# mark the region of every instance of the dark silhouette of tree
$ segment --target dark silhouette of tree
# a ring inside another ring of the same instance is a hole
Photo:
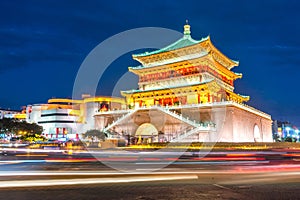
[[[286,137],[285,140],[285,142],[293,142],[293,139],[290,137]]]

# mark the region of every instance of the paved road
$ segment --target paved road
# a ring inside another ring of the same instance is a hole
[[[165,181],[153,182],[131,183],[82,185],[70,186],[46,187],[14,188],[0,189],[0,199],[4,199],[8,200],[12,199],[21,200],[36,200],[41,199],[48,200],[52,199],[59,200],[76,200],[87,199],[91,200],[96,199],[106,200],[111,199],[136,200],[157,200],[161,199],[184,200],[199,200],[203,199],[208,200],[224,199],[239,200],[244,199],[248,200],[273,199],[299,199],[300,194],[299,189],[299,184],[290,183],[288,184],[279,184],[275,183],[267,185],[263,184],[234,185],[224,186],[209,184],[204,184],[195,180],[186,180],[182,181]]]
[[[4,151],[0,157],[0,199],[107,199],[297,199],[300,195],[299,189],[300,183],[300,175],[299,152],[290,151],[243,152],[239,151],[225,152],[213,152],[203,158],[195,153],[186,153],[179,158],[174,160],[175,156],[170,152],[165,152],[154,155],[148,153],[140,155],[139,153],[125,154],[118,152],[102,152],[95,157],[85,152],[62,152],[58,151],[42,152],[29,152],[20,149],[11,151]],[[105,162],[124,169],[134,169],[131,174],[119,172],[102,163]],[[153,172],[157,167],[166,165],[160,170]]]

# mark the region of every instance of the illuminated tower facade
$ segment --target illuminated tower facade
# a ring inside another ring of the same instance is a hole
[[[234,92],[234,81],[243,75],[232,71],[240,63],[227,57],[213,45],[209,36],[200,40],[194,40],[191,36],[190,25],[186,24],[182,38],[163,48],[153,51],[133,55],[133,59],[138,61],[141,65],[134,67],[129,67],[129,71],[139,76],[138,88],[120,92],[126,99],[127,109],[99,113],[94,117],[99,124],[98,128],[106,131],[110,131],[120,136],[129,135],[133,137],[143,137],[147,141],[190,141],[252,142],[272,142],[271,123],[271,116],[245,104],[249,100],[249,96],[244,96]]]
[[[122,95],[126,97],[128,105],[132,107],[160,105],[165,106],[192,104],[208,103],[224,101],[234,101],[240,103],[250,100],[248,96],[244,96],[234,93],[234,82],[237,78],[241,78],[242,74],[231,71],[232,68],[238,65],[238,62],[230,59],[220,52],[212,43],[209,36],[200,40],[195,40],[191,38],[190,25],[184,25],[184,34],[182,38],[170,45],[162,49],[146,53],[133,55],[133,59],[139,61],[142,65],[135,67],[129,67],[129,70],[139,76],[139,90],[122,91]]]

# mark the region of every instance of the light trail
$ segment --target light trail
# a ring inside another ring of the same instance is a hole
[[[172,162],[173,165],[192,164],[190,165],[207,165],[205,164],[214,165],[225,165],[242,164],[266,164],[270,162],[268,161],[264,161],[265,160],[261,161],[215,161],[211,162],[203,161],[186,161],[182,162],[178,161]],[[144,165],[153,164],[158,165],[165,164],[169,164],[169,162],[138,162],[134,164],[140,165]]]
[[[231,177],[231,179],[229,180],[222,180],[217,183],[222,184],[229,185],[232,184],[253,184],[260,183],[258,184],[267,183],[276,183],[291,182],[295,182],[299,183],[300,173],[300,172],[274,172],[272,173],[265,173],[249,174],[243,178],[239,177]]]
[[[6,160],[4,161],[0,161],[0,164],[4,163],[5,164],[9,164],[24,163],[36,163],[47,162],[44,160]]]
[[[46,157],[50,155],[47,154],[18,154],[14,156],[21,157]]]
[[[153,181],[160,181],[181,180],[187,180],[198,179],[198,175],[178,175],[164,176],[160,175],[160,176],[155,175],[157,176],[145,177],[124,177],[102,178],[95,178],[73,179],[60,179],[52,180],[54,179],[40,180],[32,180],[10,181],[0,181],[0,188],[24,187],[28,187],[49,186],[72,185],[91,184],[117,183],[123,183]]]
[[[92,150],[64,149],[41,149],[21,148],[1,148],[0,150],[4,151],[25,152],[32,152],[36,153],[47,152],[47,153],[51,152],[55,153],[59,152],[64,153],[71,151],[75,153],[91,154],[95,154],[116,155],[178,155],[178,153],[183,153],[182,155],[192,156],[196,156],[200,157],[204,155],[207,155],[207,152],[196,151],[194,152],[188,152],[166,151],[148,151],[142,152],[144,151],[128,151],[120,149],[112,150],[98,150],[96,151]],[[250,153],[246,151],[234,152],[227,151],[223,151],[221,152],[209,152],[210,155],[220,155],[237,156],[258,155],[263,155],[267,154],[271,155],[278,154],[289,156],[294,156],[298,154],[291,154],[285,151],[251,151],[251,153]]]
[[[29,172],[18,173],[10,172],[12,173],[1,174],[2,177],[19,176],[31,178],[34,176],[33,180],[16,180],[0,181],[0,188],[25,187],[36,187],[51,186],[70,185],[93,184],[118,183],[123,183],[153,181],[197,180],[204,184],[213,184],[222,185],[243,184],[268,183],[283,182],[298,182],[300,175],[300,171],[288,172],[277,172],[267,173],[263,172],[257,173],[237,173],[232,170],[228,171],[223,170],[219,171],[201,171],[189,170],[191,171],[179,172],[154,172],[150,174],[145,174],[141,172],[135,173],[106,172],[53,172],[49,173],[41,172],[27,173]],[[66,179],[67,178],[58,178],[54,179],[50,177],[44,177],[47,176],[56,176],[58,175],[62,176],[71,175],[104,175],[104,177],[92,178],[86,178],[82,177]],[[39,176],[44,176],[42,180],[38,179]],[[214,176],[214,180],[210,179]],[[106,177],[111,176],[113,177]]]
[[[259,171],[261,170],[256,171],[252,170],[248,171],[240,171],[235,169],[219,170],[186,170],[182,171],[182,169],[178,168],[173,168],[169,169],[162,169],[165,171],[155,171],[151,173],[147,172],[148,175],[176,175],[189,174],[193,175],[212,174],[248,174],[252,176],[258,175],[259,176],[272,176],[273,174],[277,174],[282,176],[289,175],[300,176],[300,172],[296,169],[293,171]],[[46,172],[42,171],[20,172],[10,171],[0,171],[0,177],[19,176],[71,176],[75,175],[80,176],[88,176],[92,175],[97,176],[106,175],[110,176],[119,175],[144,175],[146,174],[138,171],[134,172],[122,172],[109,170],[105,171],[90,171],[86,172],[78,171],[68,171],[68,172],[56,170],[54,171],[50,171]]]

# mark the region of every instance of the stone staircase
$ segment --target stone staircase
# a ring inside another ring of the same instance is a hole
[[[195,121],[195,120],[193,121],[186,117],[181,116],[183,115],[176,114],[176,112],[174,111],[170,111],[169,109],[161,107],[156,106],[155,108],[158,110],[159,110],[175,118],[188,124],[189,125],[194,126],[192,127],[197,127],[201,125],[201,124]]]
[[[191,120],[187,117],[183,117],[180,113],[180,115],[175,112],[176,111],[171,111],[167,108],[162,107],[158,106],[154,106],[150,108],[141,107],[132,110],[128,110],[128,113],[123,115],[116,120],[106,126],[103,130],[103,132],[107,133],[109,137],[113,137],[112,136],[108,131],[122,121],[129,118],[129,117],[135,113],[140,110],[145,110],[156,109],[179,120],[191,126],[193,128],[184,131],[176,138],[173,140],[179,140],[183,138],[187,137],[200,131],[211,131],[216,128],[214,128],[214,124],[211,123],[207,124],[209,123],[196,122],[195,120]]]
[[[111,137],[111,134],[107,131],[112,128],[122,121],[126,119],[139,110],[137,109],[133,109],[135,110],[128,110],[128,113],[123,115],[117,119],[118,120],[112,122],[112,123],[107,125],[102,131],[108,134],[108,137]]]
[[[205,131],[208,132],[212,131],[216,131],[216,128],[213,126],[206,126],[200,125],[202,126],[195,127],[191,129],[188,129],[184,131],[179,135],[175,138],[170,141],[171,142],[179,142],[184,141],[184,139],[188,138],[188,137],[198,133],[201,131]]]

